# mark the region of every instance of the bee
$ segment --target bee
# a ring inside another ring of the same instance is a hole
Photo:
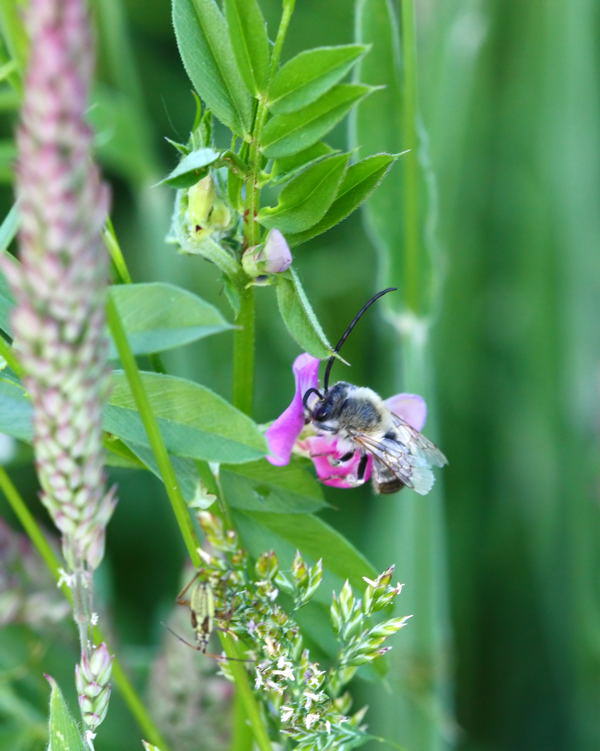
[[[340,464],[353,459],[357,451],[361,454],[357,469],[357,485],[363,482],[370,455],[373,459],[372,474],[372,484],[375,492],[379,494],[395,493],[405,486],[424,496],[430,491],[434,483],[433,466],[441,467],[448,463],[446,457],[431,441],[389,409],[379,395],[370,388],[357,386],[341,380],[329,388],[329,380],[332,367],[336,357],[332,354],[326,365],[322,392],[315,388],[308,389],[302,397],[308,420],[319,433],[337,438],[337,451],[344,452],[339,460]],[[387,288],[374,295],[357,313],[334,348],[334,352],[338,353],[356,324],[369,307],[382,296],[397,288]]]

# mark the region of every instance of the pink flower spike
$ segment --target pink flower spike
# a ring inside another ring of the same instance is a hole
[[[271,463],[278,466],[283,466],[289,463],[294,444],[304,426],[304,407],[302,401],[304,393],[310,388],[318,388],[318,372],[320,360],[304,352],[295,359],[293,366],[296,387],[294,396],[289,406],[273,423],[267,430],[265,434],[268,444],[270,453],[266,458]]]
[[[422,430],[426,421],[427,413],[427,406],[425,400],[420,396],[415,394],[401,393],[393,396],[385,400],[386,406],[395,414],[402,418],[412,427],[418,431]]]

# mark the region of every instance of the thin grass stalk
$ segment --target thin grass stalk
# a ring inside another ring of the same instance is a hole
[[[175,473],[157,422],[144,387],[138,367],[130,347],[115,304],[109,296],[107,304],[107,321],[139,413],[145,428],[153,452],[170,502],[190,559],[195,568],[201,568],[201,559],[199,553],[200,541],[193,526],[186,503],[179,487]],[[242,701],[257,744],[262,751],[271,751],[271,746],[261,713],[252,691],[244,664],[233,660],[230,668],[237,690]],[[221,632],[219,637],[226,654],[237,659],[237,651],[231,639]]]

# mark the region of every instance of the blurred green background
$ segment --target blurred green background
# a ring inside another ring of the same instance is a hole
[[[600,749],[599,449],[600,407],[600,259],[599,60],[600,6],[593,0],[532,0],[526,3],[495,0],[417,0],[419,103],[435,179],[435,199],[424,220],[435,230],[442,283],[431,347],[436,395],[432,424],[451,465],[443,472],[445,548],[440,549],[450,617],[448,651],[436,656],[446,664],[451,686],[448,705],[417,708],[437,730],[432,746],[418,747],[393,722],[396,705],[419,695],[418,680],[390,675],[391,690],[376,696],[371,729],[381,735],[389,731],[411,751],[455,746],[466,751]],[[97,128],[99,155],[113,187],[113,219],[136,281],[168,279],[190,287],[229,313],[214,269],[198,259],[177,256],[164,242],[173,195],[152,185],[176,163],[175,153],[162,137],[185,140],[194,110],[189,84],[177,55],[167,2],[98,0],[99,85],[90,116]],[[178,585],[184,552],[159,484],[143,475],[114,471],[122,497],[108,536],[108,557],[100,573],[100,591],[109,608],[121,654],[143,680]],[[326,331],[334,340],[377,283],[376,255],[358,214],[336,229],[297,250],[296,265]],[[12,626],[0,634],[0,749],[20,748],[13,724],[44,726],[46,690],[40,672],[51,672],[67,687],[73,659],[64,626],[57,625],[41,649],[35,632]],[[381,566],[401,559],[399,530],[375,533],[404,496],[374,498],[368,490],[327,491],[334,509],[326,517]],[[277,317],[271,290],[259,290],[257,421],[271,420],[288,403],[292,384],[290,364],[297,351]],[[355,30],[352,0],[299,0],[284,55],[309,47],[351,41]],[[353,369],[342,377],[386,391],[397,342],[391,329],[374,313],[354,333],[344,352]],[[230,340],[224,335],[207,339],[165,357],[170,371],[200,380],[228,397]],[[15,98],[4,88],[0,93],[0,206],[2,217],[9,208]],[[115,693],[114,707],[99,735],[97,749],[137,748],[137,731]],[[25,451],[11,473],[33,503],[35,484]],[[262,0],[272,31],[279,9],[278,0]],[[347,142],[346,128],[339,128],[334,138],[341,147]],[[368,684],[359,690],[372,706]],[[16,525],[2,500],[0,512]],[[419,629],[419,612],[408,628]],[[412,586],[399,567],[398,578]]]

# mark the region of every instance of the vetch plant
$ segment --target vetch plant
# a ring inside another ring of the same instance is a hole
[[[383,454],[373,448],[374,432],[357,435],[351,425],[333,427],[323,412],[326,402],[348,386],[347,402],[367,400],[381,419],[383,447],[408,469],[394,477],[395,490],[403,483],[425,493],[431,465],[443,460],[420,433],[427,411],[422,397],[402,393],[384,402],[372,391],[340,383],[328,389],[329,371],[348,332],[332,348],[295,267],[303,243],[327,232],[359,207],[386,176],[400,154],[342,152],[326,142],[329,133],[364,99],[378,96],[377,87],[347,80],[370,46],[350,44],[306,50],[281,63],[295,1],[285,0],[272,44],[257,0],[173,0],[173,22],[182,61],[195,90],[196,114],[184,143],[170,141],[180,160],[161,182],[174,189],[171,222],[165,239],[192,264],[211,270],[230,307],[231,320],[193,292],[162,281],[133,283],[117,232],[107,217],[107,192],[92,161],[92,135],[84,121],[92,62],[83,0],[32,0],[29,13],[32,41],[19,139],[18,187],[21,255],[3,264],[16,296],[12,330],[0,313],[0,324],[15,346],[0,338],[0,352],[7,364],[0,388],[18,419],[0,421],[21,441],[33,443],[45,504],[62,535],[65,564],[61,585],[69,584],[81,642],[81,658],[75,673],[84,732],[72,721],[57,685],[51,680],[50,748],[71,737],[90,747],[107,710],[112,666],[117,684],[140,725],[147,749],[168,747],[103,640],[92,635],[98,617],[92,599],[92,574],[103,558],[105,529],[115,505],[115,492],[106,489],[103,461],[126,469],[150,472],[162,482],[196,577],[181,594],[179,603],[191,612],[191,625],[179,637],[196,648],[189,661],[206,659],[209,638],[220,639],[225,657],[218,665],[234,685],[235,744],[271,749],[351,749],[368,741],[363,709],[353,712],[349,685],[360,667],[385,656],[389,638],[407,623],[392,612],[400,587],[392,584],[392,568],[378,574],[355,547],[315,514],[327,504],[306,458],[310,457],[323,484],[351,489],[373,478],[382,490]],[[294,364],[296,390],[290,407],[266,430],[253,419],[255,368],[255,295],[275,295],[280,335],[287,332],[301,352]],[[231,402],[199,383],[168,373],[160,353],[232,330]],[[51,568],[57,568],[41,534],[7,475],[0,470],[0,484]],[[174,744],[182,738],[174,730],[177,700],[166,691],[195,690],[194,681],[178,682],[166,670],[165,702],[156,714]],[[107,250],[118,282],[106,295]],[[0,232],[9,242],[18,222],[11,212]],[[328,359],[322,393],[318,390],[319,361]],[[194,515],[199,507],[202,531],[211,548],[203,547]],[[188,701],[192,720],[203,721],[196,703]],[[324,638],[318,660],[311,644]],[[152,705],[161,702],[155,684]],[[117,366],[109,375],[107,357]]]

